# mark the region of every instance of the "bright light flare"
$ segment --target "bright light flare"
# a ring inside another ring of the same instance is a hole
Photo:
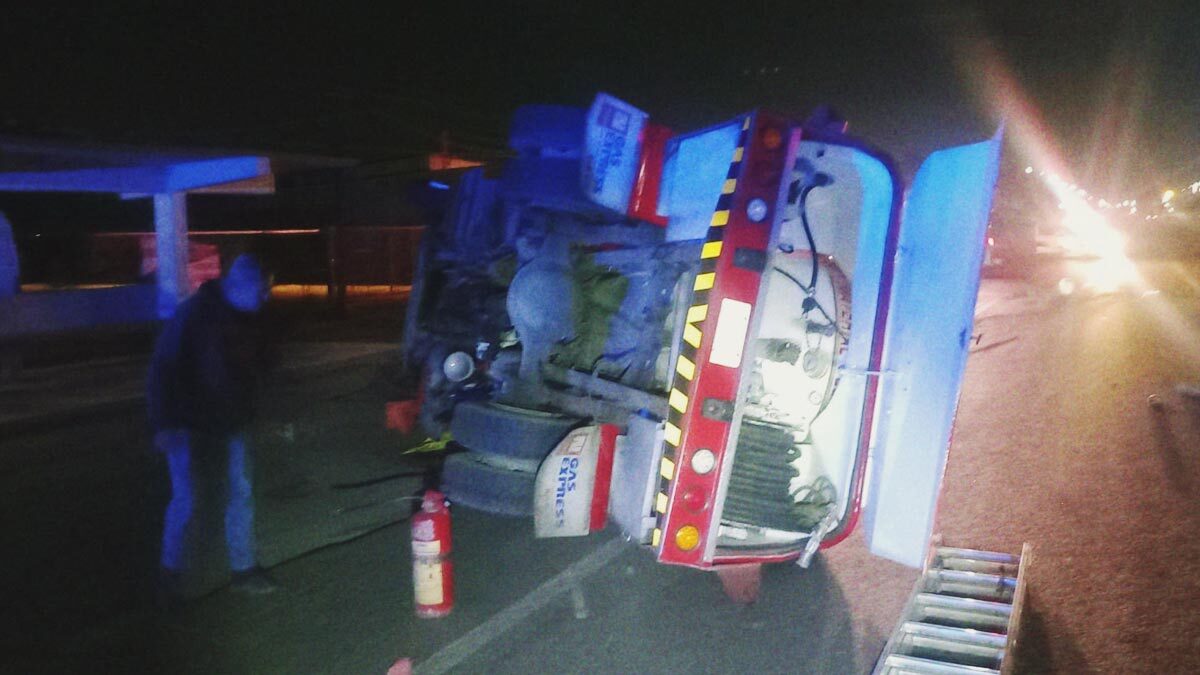
[[[1034,166],[1038,167],[1038,175],[1052,191],[1064,212],[1064,226],[1081,253],[1097,259],[1085,266],[1091,270],[1084,284],[1104,293],[1128,286],[1141,287],[1142,283],[1136,267],[1126,254],[1126,238],[1115,229],[1088,203],[1086,191],[1073,183],[1042,115],[1008,65],[1002,53],[980,28],[974,15],[965,12],[953,15],[947,35],[956,54],[956,61],[967,82],[997,117],[1005,121],[1007,131],[1024,156],[1032,160],[1025,173],[1030,175]]]
[[[1085,201],[1069,193],[1061,195],[1064,214],[1062,223],[1067,233],[1063,238],[1063,245],[1069,254],[1095,258],[1085,269],[1084,286],[1098,293],[1111,293],[1123,288],[1139,286],[1141,280],[1136,266],[1127,255],[1127,237],[1115,228],[1099,213]],[[1061,189],[1051,185],[1051,189]]]
[[[944,36],[956,56],[955,62],[966,83],[996,117],[1005,121],[1006,133],[1042,180],[1057,182],[1059,175],[1069,176],[1053,138],[1038,109],[1008,66],[1005,56],[988,36],[988,31],[977,15],[952,3],[940,3],[936,17],[937,25],[945,27]],[[1167,298],[1167,294],[1144,293],[1151,288],[1124,251],[1123,237],[1118,234],[1093,236],[1096,232],[1113,231],[1110,225],[1077,215],[1070,220],[1083,229],[1081,240],[1101,251],[1102,259],[1078,267],[1092,267],[1089,280],[1066,277],[1059,283],[1058,292],[1070,296],[1090,281],[1100,288],[1115,288],[1127,281],[1155,327],[1172,341],[1182,360],[1200,363],[1200,343],[1195,338],[1195,327]],[[1124,214],[1127,210],[1137,214],[1138,200],[1123,199],[1119,204]],[[1194,290],[1200,289],[1200,280],[1188,272],[1182,275]],[[1187,187],[1193,193],[1200,193],[1200,180]],[[1158,213],[1148,213],[1143,216],[1148,221],[1157,221]],[[1119,63],[1116,68],[1125,69],[1129,64]],[[1142,204],[1140,211],[1147,211],[1147,204]],[[1107,144],[1109,136],[1101,135]]]
[[[1141,278],[1136,265],[1127,256],[1123,254],[1107,256],[1093,262],[1085,267],[1085,285],[1098,293],[1112,293],[1125,288],[1132,288],[1140,286]]]

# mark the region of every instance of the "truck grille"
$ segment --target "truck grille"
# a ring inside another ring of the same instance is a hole
[[[825,516],[835,499],[831,483],[823,476],[801,490],[796,489],[797,469],[791,464],[812,446],[795,443],[791,429],[744,418],[740,427],[737,448],[722,516],[724,520],[750,525],[794,532],[808,532]],[[796,501],[801,494],[804,499]]]

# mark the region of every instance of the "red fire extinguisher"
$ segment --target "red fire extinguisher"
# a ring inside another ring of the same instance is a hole
[[[435,490],[426,490],[421,508],[412,518],[413,572],[416,615],[421,618],[437,618],[447,616],[451,611],[454,603],[453,584],[453,567],[450,555],[452,550],[450,513],[443,494]]]

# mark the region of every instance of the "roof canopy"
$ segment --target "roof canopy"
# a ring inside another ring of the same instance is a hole
[[[270,160],[262,155],[222,156],[193,152],[167,152],[50,141],[37,141],[0,137],[0,191],[37,192],[98,192],[136,195],[181,192],[226,185],[230,192],[265,192],[273,185]],[[240,190],[238,184],[244,181],[246,189]]]

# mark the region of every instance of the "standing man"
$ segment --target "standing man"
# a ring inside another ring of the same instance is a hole
[[[0,316],[4,316],[7,310],[3,305],[20,291],[20,274],[18,254],[11,225],[4,213],[0,211]],[[7,345],[0,342],[0,382],[16,377],[21,369],[21,354],[17,345]]]
[[[258,314],[269,294],[269,284],[258,261],[248,254],[237,257],[224,277],[204,283],[193,296],[180,305],[158,339],[150,367],[148,387],[149,414],[156,449],[166,455],[173,494],[166,510],[161,553],[162,592],[168,602],[179,598],[185,534],[194,510],[193,458],[208,459],[206,453],[225,453],[228,497],[225,514],[225,536],[234,589],[256,594],[273,592],[278,587],[258,564],[256,552],[250,452],[245,437],[254,413],[254,400],[264,368],[265,342]]]

